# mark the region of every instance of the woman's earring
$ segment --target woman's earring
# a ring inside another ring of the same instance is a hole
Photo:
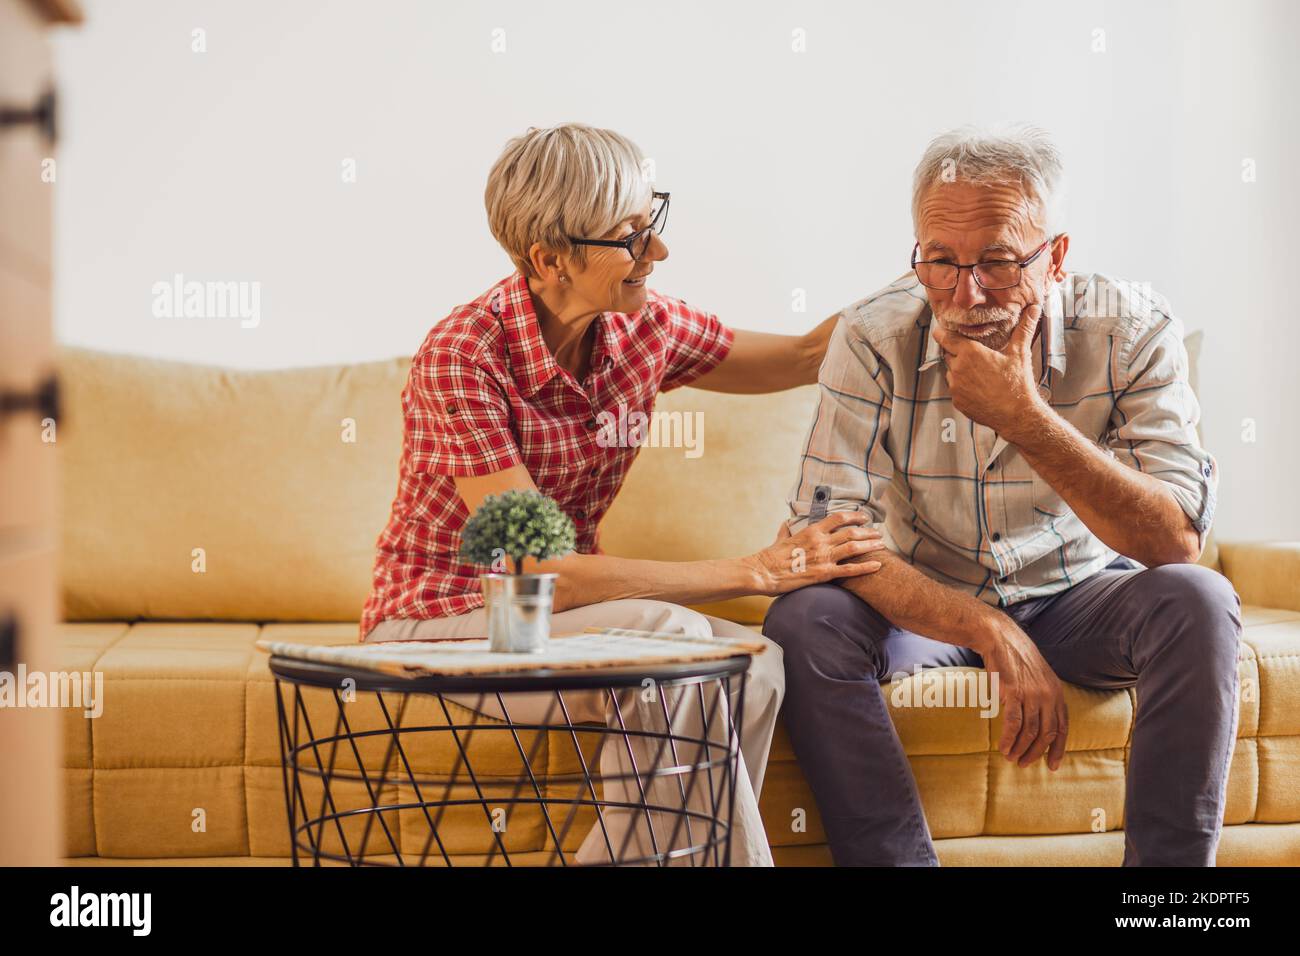
[[[568,276],[564,274],[559,274],[559,281],[564,282],[568,282]]]

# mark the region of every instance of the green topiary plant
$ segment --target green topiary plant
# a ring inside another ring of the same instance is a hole
[[[488,495],[462,529],[460,556],[471,563],[491,566],[501,554],[514,558],[516,575],[522,573],[524,557],[531,557],[540,561],[560,556],[573,550],[575,545],[575,529],[571,520],[552,499],[536,491],[511,490],[498,495]]]

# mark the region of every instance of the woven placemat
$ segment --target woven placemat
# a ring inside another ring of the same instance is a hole
[[[544,670],[580,670],[716,660],[738,655],[763,653],[765,646],[757,634],[754,639],[715,637],[704,638],[658,632],[593,627],[583,632],[553,635],[545,650],[538,653],[506,653],[490,651],[487,639],[428,641],[398,641],[338,646],[311,645],[259,639],[255,645],[274,656],[319,662],[409,677],[464,675]]]

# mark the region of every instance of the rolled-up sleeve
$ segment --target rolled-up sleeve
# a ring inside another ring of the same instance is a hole
[[[1201,446],[1197,430],[1201,410],[1189,382],[1187,353],[1182,338],[1182,325],[1175,317],[1157,314],[1154,332],[1134,343],[1127,361],[1120,362],[1124,385],[1116,397],[1110,430],[1103,443],[1118,460],[1165,483],[1199,534],[1202,548],[1214,517],[1219,470],[1213,456]]]
[[[509,407],[504,395],[494,379],[467,356],[449,349],[435,349],[416,355],[403,397],[409,452],[413,468],[418,471],[451,476],[479,476],[493,473],[521,463],[522,457],[510,427]]]
[[[669,339],[665,372],[659,388],[664,391],[688,385],[720,364],[729,352],[734,341],[734,331],[722,324],[716,315],[692,307],[682,300],[666,296],[657,296],[654,306],[667,328]]]
[[[804,447],[798,478],[787,499],[791,514],[786,525],[794,534],[829,512],[862,509],[876,525],[884,521],[883,495],[893,478],[894,466],[886,446],[892,403],[892,377],[888,367],[855,328],[851,312],[841,313],[819,372],[819,399]]]

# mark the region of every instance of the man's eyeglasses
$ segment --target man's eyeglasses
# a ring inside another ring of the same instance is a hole
[[[670,194],[666,192],[653,192],[652,199],[651,221],[650,225],[622,239],[593,239],[569,238],[574,245],[581,245],[624,248],[634,261],[641,259],[648,249],[652,234],[661,234],[666,225]]]
[[[928,288],[943,291],[953,290],[957,287],[961,269],[971,269],[976,283],[984,290],[993,291],[1016,287],[1020,282],[1023,269],[1028,266],[1053,244],[1054,237],[1048,239],[1025,260],[987,260],[971,264],[959,264],[944,260],[917,260],[919,241],[914,247],[911,259],[911,265],[921,283]]]

